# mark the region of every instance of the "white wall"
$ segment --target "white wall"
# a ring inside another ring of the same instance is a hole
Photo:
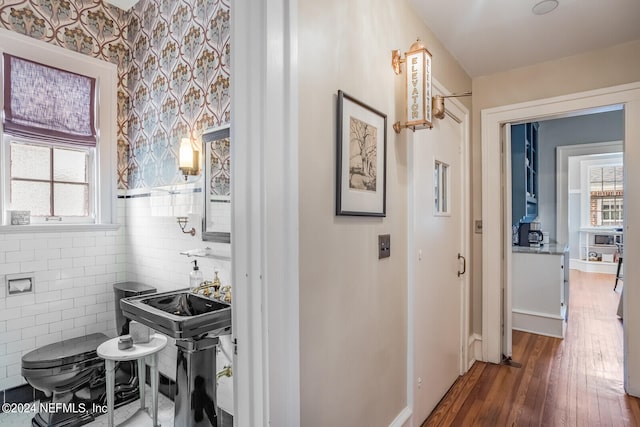
[[[21,356],[38,347],[63,340],[97,332],[115,336],[115,321],[113,283],[125,280],[125,269],[126,263],[124,227],[116,231],[100,231],[0,234],[0,276],[2,280],[0,290],[0,391],[27,383],[21,375]],[[35,272],[35,290],[32,294],[8,295],[4,275]],[[124,199],[117,199],[118,223],[124,224]]]
[[[390,126],[403,115],[404,75],[396,76],[391,67],[391,49],[406,51],[418,36],[433,55],[433,75],[444,86],[455,92],[469,90],[470,79],[452,57],[417,18],[406,1],[372,0],[329,1],[301,0],[298,4],[299,49],[299,117],[300,327],[300,364],[301,418],[303,426],[389,426],[407,405],[407,202],[407,157],[405,137],[396,135]],[[338,89],[387,114],[387,216],[383,218],[349,217],[335,216],[336,96]],[[391,257],[381,260],[377,259],[377,235],[391,233]],[[416,325],[426,334],[438,325]]]

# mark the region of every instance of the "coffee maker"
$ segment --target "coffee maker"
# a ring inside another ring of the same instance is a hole
[[[532,247],[540,247],[543,239],[543,234],[540,228],[540,222],[532,222],[530,223],[521,223],[519,229],[519,237],[518,241],[519,246]]]

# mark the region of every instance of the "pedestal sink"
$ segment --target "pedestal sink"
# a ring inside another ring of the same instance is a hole
[[[175,291],[126,298],[121,300],[120,305],[125,316],[176,339],[177,352],[174,425],[187,427],[206,426],[218,427],[221,419],[218,415],[218,408],[216,402],[216,383],[215,379],[216,365],[215,349],[218,343],[218,336],[231,333],[231,305],[191,293],[186,289]]]
[[[182,290],[151,294],[122,299],[120,305],[122,310],[126,317],[137,321],[174,338],[190,338],[207,333],[211,336],[219,336],[231,333],[231,308],[229,304],[191,293],[186,288]]]

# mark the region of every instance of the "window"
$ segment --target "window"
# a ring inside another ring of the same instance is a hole
[[[93,164],[93,151],[96,144],[96,131],[94,125],[95,79],[55,68],[3,53],[5,102],[3,119],[4,143],[9,145],[9,210],[29,211],[33,222],[44,220],[92,222],[94,216],[90,185],[95,179],[91,173],[95,169]]]
[[[11,32],[0,29],[0,52],[2,56],[2,117],[0,161],[2,165],[0,192],[0,210],[3,214],[1,225],[10,225],[10,210],[30,211],[31,224],[111,224],[115,221],[116,179],[116,99],[117,70],[115,65]]]
[[[590,226],[618,227],[623,225],[623,201],[624,197],[623,178],[623,166],[619,165],[589,167],[590,214]]]
[[[439,161],[435,161],[434,172],[434,214],[444,214],[449,213],[448,198],[448,180],[449,178],[448,173],[449,165],[446,164]]]
[[[90,181],[93,169],[93,149],[59,147],[53,144],[23,143],[8,135],[10,165],[9,206],[10,210],[31,211],[31,221],[35,223],[53,220],[57,221],[76,222],[93,221],[92,187]]]

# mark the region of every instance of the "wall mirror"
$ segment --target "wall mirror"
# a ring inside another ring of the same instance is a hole
[[[204,161],[203,168],[204,184],[203,188],[204,198],[204,206],[202,239],[206,241],[212,241],[226,243],[231,243],[231,208],[230,185],[230,128],[228,124],[222,127],[209,129],[203,133],[202,138],[203,157]]]

